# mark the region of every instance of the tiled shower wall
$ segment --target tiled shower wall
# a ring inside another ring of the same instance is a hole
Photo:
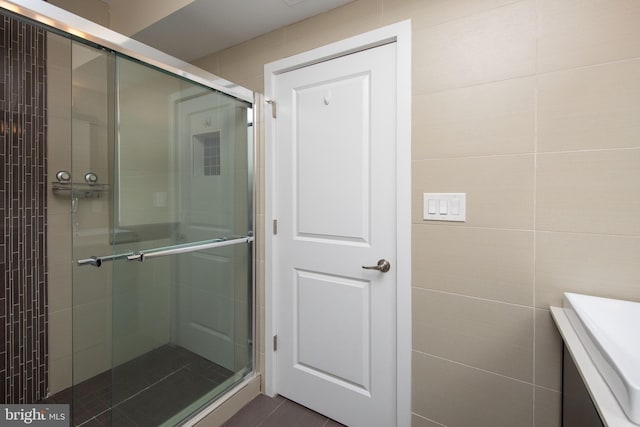
[[[0,14],[0,69],[2,73],[0,89],[0,174],[2,181],[0,188],[0,281],[0,403],[33,403],[45,397],[47,389],[48,363],[47,325],[46,194],[47,173],[46,144],[46,42],[45,31]]]

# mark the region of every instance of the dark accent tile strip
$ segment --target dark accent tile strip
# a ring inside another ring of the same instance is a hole
[[[6,404],[21,404],[34,403],[46,396],[48,384],[48,348],[46,223],[47,197],[46,193],[47,173],[47,160],[46,37],[45,30],[0,13],[0,72],[3,78],[0,84],[0,204],[0,338],[0,401]]]

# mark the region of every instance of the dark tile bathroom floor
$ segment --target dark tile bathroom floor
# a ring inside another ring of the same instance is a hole
[[[176,414],[189,403],[195,401],[231,376],[232,372],[180,347],[165,345],[120,366],[76,385],[73,390],[69,388],[46,399],[43,403],[61,403],[72,404],[73,425],[87,427],[107,426],[128,427],[156,427]]]
[[[265,395],[259,395],[249,403],[223,425],[223,427],[343,427],[343,425],[307,408],[280,396],[273,398],[268,397]]]

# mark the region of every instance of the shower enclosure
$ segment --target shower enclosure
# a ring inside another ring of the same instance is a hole
[[[91,41],[46,27],[47,158],[47,187],[49,322],[49,394],[43,402],[72,404],[73,425],[154,426],[180,424],[252,374],[254,361],[253,278],[253,111],[251,102],[189,78]],[[0,8],[0,12],[17,20],[26,19]]]

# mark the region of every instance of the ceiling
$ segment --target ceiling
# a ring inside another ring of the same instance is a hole
[[[131,37],[135,39],[188,62],[237,44],[266,33],[348,3],[353,0],[195,0],[190,4],[144,29]]]

